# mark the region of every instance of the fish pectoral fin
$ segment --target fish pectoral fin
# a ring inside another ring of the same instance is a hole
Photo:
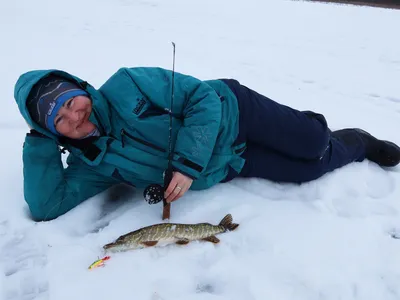
[[[179,238],[181,239],[178,239],[175,243],[179,245],[185,245],[189,243],[190,242],[189,239],[183,238]]]
[[[159,242],[157,241],[144,241],[140,243],[148,247],[154,246]]]
[[[220,240],[215,236],[212,236],[204,238],[202,240],[214,243],[215,244],[220,242]]]

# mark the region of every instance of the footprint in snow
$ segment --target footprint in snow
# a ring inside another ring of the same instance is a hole
[[[15,236],[3,245],[0,251],[0,265],[2,265],[2,271],[4,275],[4,286],[2,299],[7,300],[13,300],[48,299],[48,282],[46,274],[47,257],[46,252],[46,246],[42,245],[37,241],[26,235]]]
[[[393,239],[400,240],[400,227],[393,227],[392,229],[388,231],[388,233]]]
[[[198,284],[196,288],[196,292],[199,293],[209,293],[211,294],[215,292],[215,287],[211,284]]]
[[[396,103],[400,103],[400,98],[390,97],[386,97],[386,99],[392,102],[398,104]]]
[[[98,233],[108,226],[110,223],[110,221],[108,220],[103,220],[101,219],[99,220],[93,224],[94,225],[90,228],[89,233],[93,234],[94,233]]]
[[[371,93],[367,95],[371,96],[369,97],[376,98],[380,98],[380,95],[379,94]]]
[[[302,80],[303,83],[308,84],[313,84],[316,82],[312,80]]]

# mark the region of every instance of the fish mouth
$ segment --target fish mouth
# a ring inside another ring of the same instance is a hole
[[[112,248],[116,246],[114,243],[111,243],[104,245],[103,248],[104,249],[106,250]]]
[[[109,243],[103,246],[103,249],[106,250],[112,250],[116,251],[120,249],[123,245],[118,243],[116,243],[112,242],[114,243]]]
[[[103,249],[107,251],[107,250],[113,252],[121,252],[126,250],[126,246],[122,243],[109,243],[105,245],[104,244]]]

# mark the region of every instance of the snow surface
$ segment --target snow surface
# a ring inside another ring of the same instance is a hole
[[[142,299],[146,300],[237,299],[311,300],[316,299],[400,299],[400,240],[390,238],[391,231],[400,231],[400,172],[398,167],[387,171],[370,162],[355,163],[304,185],[278,184],[258,179],[238,180],[201,192],[191,192],[171,206],[171,222],[204,222],[217,223],[229,212],[240,225],[237,231],[219,235],[220,244],[197,242],[188,245],[146,249],[112,256],[105,267],[89,271],[88,266],[101,255],[101,246],[123,234],[140,227],[161,222],[161,205],[150,206],[143,200],[142,192],[123,187],[112,189],[87,201],[67,214],[53,221],[42,223],[31,222],[24,200],[21,153],[27,126],[19,114],[13,98],[14,84],[20,74],[32,69],[60,68],[77,75],[98,87],[121,66],[157,66],[172,68],[172,40],[176,43],[176,70],[203,79],[231,77],[280,102],[301,109],[311,109],[325,114],[332,128],[361,127],[380,137],[400,143],[400,45],[398,34],[400,11],[376,8],[289,1],[222,0],[218,1],[107,0],[65,1],[35,0],[13,0],[0,2],[1,45],[0,54],[2,102],[0,165],[0,300],[52,299]]]

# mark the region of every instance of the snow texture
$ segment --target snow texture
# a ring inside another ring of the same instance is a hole
[[[239,299],[264,300],[400,299],[400,172],[398,167],[386,170],[370,162],[354,163],[307,184],[280,184],[258,179],[238,179],[202,192],[191,191],[171,206],[171,222],[186,223],[208,222],[216,225],[228,212],[239,225],[238,230],[217,235],[221,243],[194,242],[184,246],[174,245],[161,248],[151,248],[113,255],[103,268],[88,271],[88,266],[102,255],[101,247],[121,235],[141,227],[161,222],[162,203],[150,206],[143,200],[142,191],[120,186],[96,196],[54,221],[38,223],[32,221],[24,201],[21,152],[24,138],[28,128],[19,113],[13,97],[13,87],[20,74],[32,69],[58,68],[73,73],[98,87],[121,66],[157,66],[172,69],[172,41],[176,42],[176,70],[202,79],[233,78],[279,102],[300,109],[316,111],[325,114],[331,128],[360,127],[381,138],[400,143],[400,45],[398,34],[400,11],[386,9],[280,0],[163,1],[159,0],[89,0],[85,1],[13,0],[0,3],[1,41],[0,58],[2,99],[0,165],[0,300],[136,299],[151,300]]]

